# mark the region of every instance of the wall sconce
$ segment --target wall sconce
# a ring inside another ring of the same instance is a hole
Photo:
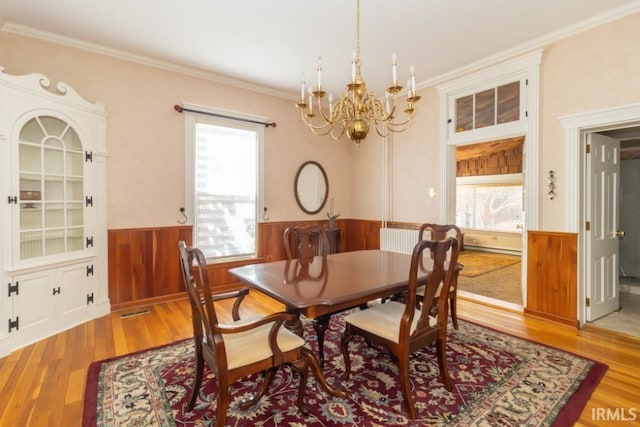
[[[548,184],[548,190],[547,194],[550,200],[554,199],[556,195],[555,190],[555,180],[556,182],[555,172],[551,169],[548,173],[548,178],[547,176]]]

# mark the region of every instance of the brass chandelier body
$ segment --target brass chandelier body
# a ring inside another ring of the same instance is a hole
[[[322,104],[327,94],[323,89],[321,80],[322,68],[322,62],[318,57],[318,77],[316,89],[309,86],[307,99],[305,99],[305,83],[304,76],[301,82],[301,89],[300,100],[296,105],[300,110],[302,119],[314,134],[322,136],[328,135],[337,140],[346,133],[348,138],[357,145],[366,138],[372,125],[380,137],[385,137],[391,132],[399,132],[404,131],[416,112],[416,103],[422,98],[415,93],[415,73],[412,65],[410,69],[410,77],[407,83],[406,107],[403,111],[405,115],[404,120],[396,122],[397,103],[399,94],[403,88],[397,81],[397,68],[395,54],[392,58],[392,83],[386,90],[384,99],[377,98],[373,91],[368,91],[361,74],[360,47],[360,1],[357,0],[356,48],[352,57],[352,75],[351,82],[346,85],[346,91],[335,104],[332,95],[328,95],[328,108]]]

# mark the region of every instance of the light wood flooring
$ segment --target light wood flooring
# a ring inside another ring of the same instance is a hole
[[[148,314],[124,318],[117,312],[79,326],[17,351],[0,360],[0,426],[77,426],[81,424],[85,383],[88,366],[92,362],[171,342],[191,336],[190,310],[187,299],[150,306]],[[459,303],[460,318],[472,320],[483,325],[591,358],[609,365],[609,369],[587,404],[577,426],[640,425],[640,342],[598,331],[585,330],[579,331],[566,326],[524,316],[518,312],[513,312],[461,299]],[[278,311],[281,307],[266,297],[252,291],[241,313]],[[616,421],[606,422],[592,417],[601,408],[609,408],[628,419],[633,412],[638,420]]]

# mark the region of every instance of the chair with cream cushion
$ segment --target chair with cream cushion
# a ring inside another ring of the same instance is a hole
[[[304,348],[305,340],[282,326],[285,321],[294,321],[294,316],[286,313],[276,313],[264,316],[256,315],[240,320],[239,311],[241,301],[248,292],[248,287],[235,292],[213,294],[208,280],[206,259],[200,249],[189,247],[181,240],[179,247],[183,280],[190,300],[193,319],[196,359],[196,379],[189,404],[189,409],[193,408],[199,392],[205,361],[214,374],[218,385],[216,426],[224,426],[229,402],[229,386],[241,378],[256,373],[266,372],[260,390],[252,399],[241,404],[240,409],[247,409],[257,403],[267,392],[275,370],[283,364],[291,364],[300,374],[297,405],[300,412],[307,413],[303,400],[308,376],[308,364]],[[228,323],[219,322],[214,302],[236,297],[232,310],[232,321]]]
[[[310,225],[301,227],[295,226],[286,228],[283,233],[283,242],[288,261],[284,272],[289,273],[289,267],[293,268],[296,273],[293,280],[285,276],[285,283],[295,284],[298,279],[317,280],[319,292],[326,284],[327,276],[326,261],[328,245],[325,231],[320,225]],[[330,318],[334,313],[330,313],[318,317],[312,320],[312,324],[316,332],[320,365],[324,367],[324,337],[329,325]],[[314,276],[311,267],[322,266],[316,269]]]
[[[441,240],[451,236],[456,238],[458,242],[458,254],[462,249],[462,231],[458,226],[451,224],[442,225],[438,224],[426,223],[421,225],[419,232],[419,236],[418,240],[420,241],[426,238],[433,240]],[[464,268],[463,264],[456,262],[454,273],[448,295],[449,304],[447,308],[450,313],[454,329],[458,330],[457,307],[457,296],[458,278],[460,271]],[[440,294],[440,289],[436,294],[435,298],[439,298]],[[417,294],[422,294],[419,289]],[[437,302],[433,307],[437,308]]]
[[[416,411],[413,401],[409,376],[409,355],[435,341],[439,367],[442,380],[447,390],[451,390],[451,381],[446,362],[446,348],[447,316],[446,311],[447,295],[454,273],[454,269],[445,270],[445,262],[449,256],[451,262],[456,263],[458,241],[451,237],[445,240],[436,241],[428,240],[418,242],[413,250],[409,274],[408,290],[403,302],[393,300],[350,314],[344,318],[346,323],[341,342],[345,365],[344,380],[349,377],[351,370],[351,362],[349,356],[348,344],[356,336],[361,336],[369,343],[383,347],[397,357],[401,387],[408,412],[411,419],[415,419]],[[426,282],[421,282],[425,290],[421,309],[417,292],[419,286],[418,279],[425,274],[424,266],[430,266]],[[431,315],[433,303],[441,305],[436,318]],[[444,282],[441,298],[437,300],[434,298],[441,282]],[[423,263],[423,252],[430,252],[431,261]]]

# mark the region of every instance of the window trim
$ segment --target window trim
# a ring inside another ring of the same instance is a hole
[[[223,258],[212,258],[207,260],[214,262],[227,262],[233,260],[251,258],[258,256],[259,229],[258,224],[264,221],[260,213],[264,203],[264,125],[256,123],[244,122],[226,118],[211,116],[185,111],[185,193],[184,206],[187,219],[185,224],[195,226],[195,124],[204,123],[225,127],[254,131],[258,135],[257,152],[257,164],[258,170],[256,175],[257,179],[256,192],[256,242],[255,253],[249,256],[245,255],[231,256]],[[182,103],[183,107],[199,111],[262,122],[266,122],[266,117],[239,113],[195,104]]]

